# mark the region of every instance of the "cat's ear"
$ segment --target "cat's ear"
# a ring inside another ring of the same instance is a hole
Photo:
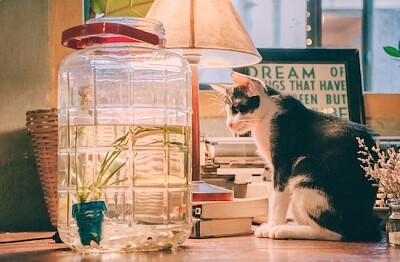
[[[248,95],[251,96],[255,96],[260,95],[258,87],[258,80],[254,80],[250,77],[246,75],[235,72],[232,72],[231,75],[233,82],[235,86],[243,86],[248,88]]]
[[[231,85],[214,84],[210,84],[211,87],[215,90],[219,92],[223,95],[229,97],[232,95],[233,90],[233,86]]]
[[[246,75],[235,72],[232,72],[231,75],[233,82],[236,86],[248,86],[250,82],[250,79]]]

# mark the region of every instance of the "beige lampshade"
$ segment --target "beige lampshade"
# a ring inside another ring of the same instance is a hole
[[[152,6],[146,16],[146,18],[154,19],[162,22],[165,28],[166,48],[187,51],[195,49],[201,51],[201,60],[199,66],[202,67],[219,68],[224,67],[242,67],[258,63],[262,59],[250,38],[237,13],[229,0],[155,0]]]

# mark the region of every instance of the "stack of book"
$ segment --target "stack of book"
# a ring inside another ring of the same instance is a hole
[[[267,197],[255,198],[233,198],[233,191],[220,187],[201,182],[196,182],[193,186],[193,197],[192,208],[193,224],[191,238],[203,238],[229,236],[248,234],[253,233],[252,225],[254,217],[266,217],[268,209],[268,201]]]

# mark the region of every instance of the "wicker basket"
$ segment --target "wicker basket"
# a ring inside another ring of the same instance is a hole
[[[43,109],[26,112],[26,127],[32,139],[33,147],[42,187],[44,195],[45,202],[47,206],[51,224],[56,227],[57,225],[57,211],[58,207],[57,202],[57,126],[57,109],[54,108],[50,109]]]

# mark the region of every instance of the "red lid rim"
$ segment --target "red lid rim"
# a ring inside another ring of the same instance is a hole
[[[94,44],[114,43],[123,42],[144,42],[153,45],[163,45],[163,42],[158,35],[125,25],[116,23],[100,22],[96,23],[86,24],[73,27],[66,30],[62,33],[62,45],[74,49],[81,49]],[[110,34],[110,36],[97,36],[101,34]]]

